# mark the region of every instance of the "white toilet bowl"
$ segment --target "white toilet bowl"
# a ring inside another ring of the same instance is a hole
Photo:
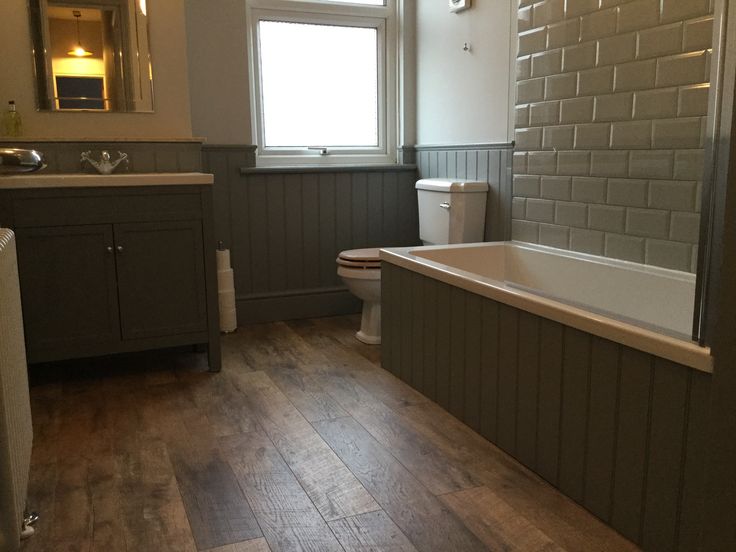
[[[378,249],[360,249],[341,252],[337,260],[338,267],[337,273],[343,280],[351,293],[363,301],[361,328],[356,334],[356,338],[365,344],[381,344],[381,280],[380,260],[378,256]]]

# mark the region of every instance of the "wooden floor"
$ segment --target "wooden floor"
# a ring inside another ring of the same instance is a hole
[[[356,316],[247,326],[223,338],[224,368],[220,374],[206,373],[204,354],[184,352],[148,354],[56,364],[33,372],[32,400],[35,430],[30,505],[42,515],[35,536],[24,543],[23,551],[185,552],[192,551],[242,552],[295,550],[336,551],[600,551],[637,550],[631,544],[431,402],[380,368],[379,348],[362,345],[353,338]]]

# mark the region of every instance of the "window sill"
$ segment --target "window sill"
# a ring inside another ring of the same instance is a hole
[[[354,172],[374,172],[397,171],[417,171],[417,164],[367,164],[359,165],[351,164],[349,165],[329,165],[281,166],[255,167],[240,167],[240,175],[287,173],[331,173]]]

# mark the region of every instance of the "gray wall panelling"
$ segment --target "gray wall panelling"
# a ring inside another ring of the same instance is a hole
[[[416,146],[416,161],[420,178],[459,178],[489,181],[490,189],[487,202],[485,238],[488,241],[498,241],[510,239],[511,225],[511,203],[512,199],[511,178],[512,148],[511,144],[490,144],[486,145],[450,146]]]
[[[101,142],[97,141],[46,141],[23,142],[1,141],[0,145],[10,147],[33,148],[42,152],[45,156],[48,167],[43,171],[53,173],[95,173],[95,169],[86,164],[83,168],[80,163],[80,156],[83,151],[91,150],[96,158],[102,150],[110,151],[113,159],[117,158],[117,152],[121,151],[128,154],[129,165],[128,172],[137,173],[162,172],[198,172],[202,170],[202,161],[201,156],[202,144],[197,141],[154,142],[130,141]],[[126,172],[125,167],[121,167],[117,172]]]
[[[383,307],[388,324],[383,325],[382,366],[438,403],[630,539],[650,550],[696,550],[702,524],[704,464],[707,453],[707,428],[712,376],[573,329],[387,263],[382,264]]]
[[[414,189],[416,171],[413,166],[382,167],[374,170],[363,168],[331,170],[251,170],[241,175],[241,168],[254,166],[252,146],[233,147],[206,146],[202,149],[204,170],[215,175],[215,216],[216,238],[230,248],[235,277],[238,318],[240,323],[331,315],[359,311],[360,303],[348,292],[337,274],[336,258],[340,251],[354,248],[416,245],[419,241],[417,204]]]

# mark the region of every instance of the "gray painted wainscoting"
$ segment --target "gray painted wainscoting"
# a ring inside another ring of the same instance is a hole
[[[698,550],[704,495],[704,464],[707,448],[711,376],[531,314],[384,262],[382,266],[383,327],[382,366],[440,405],[630,539],[650,551]]]
[[[86,172],[95,173],[94,169],[87,164],[83,168],[79,161],[82,152],[90,150],[97,159],[102,150],[109,150],[113,159],[117,158],[117,152],[121,151],[129,155],[129,167],[122,166],[117,172],[147,173],[152,172],[197,172],[201,170],[201,142],[196,140],[168,141],[114,141],[110,142],[90,141],[20,141],[0,141],[0,146],[38,149],[43,153],[48,166],[43,172],[58,173],[75,173]]]
[[[486,214],[485,240],[490,241],[510,240],[511,226],[512,179],[512,144],[507,143],[496,144],[444,145],[433,146],[419,145],[415,147],[416,161],[420,178],[461,178],[488,181],[490,185]]]
[[[215,175],[215,214],[216,238],[230,248],[235,277],[238,317],[239,323],[321,316],[359,311],[360,304],[346,289],[337,275],[335,259],[341,250],[365,247],[414,245],[418,243],[418,216],[415,190],[416,166],[398,165],[369,168],[253,169],[253,148],[249,146],[204,146],[203,151],[204,170]]]

